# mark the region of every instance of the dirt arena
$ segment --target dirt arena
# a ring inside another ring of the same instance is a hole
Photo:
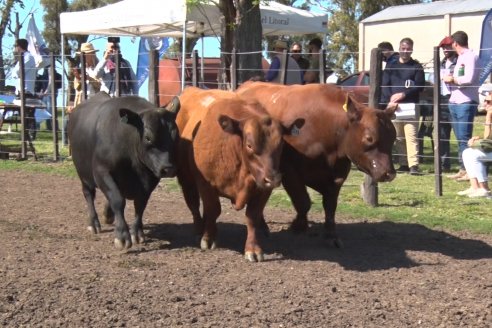
[[[3,241],[0,250],[0,323],[3,327],[492,327],[492,237],[432,230],[416,224],[356,221],[346,218],[338,218],[339,233],[345,246],[342,250],[328,247],[323,239],[320,213],[311,214],[308,234],[297,236],[287,230],[293,215],[293,210],[266,209],[267,221],[273,233],[262,241],[267,255],[264,263],[250,263],[243,259],[242,253],[246,232],[241,212],[234,211],[227,202],[223,202],[223,213],[219,220],[219,248],[213,251],[201,251],[193,232],[190,215],[179,192],[167,190],[163,183],[153,193],[144,217],[147,242],[126,252],[114,250],[112,226],[105,226],[101,235],[91,235],[86,229],[86,207],[78,179],[43,174],[0,170],[0,232]],[[127,220],[132,218],[133,208],[129,205]],[[102,197],[99,193],[98,210],[102,209]]]

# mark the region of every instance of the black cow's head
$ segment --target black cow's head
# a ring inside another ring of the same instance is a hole
[[[392,147],[396,138],[396,132],[393,124],[391,120],[394,116],[394,108],[390,109],[380,110],[368,107],[355,101],[349,95],[344,108],[347,112],[348,121],[348,127],[343,140],[343,149],[347,156],[357,167],[360,170],[371,176],[377,182],[389,181],[393,180],[396,175],[392,160]]]
[[[176,96],[171,103],[165,108],[156,108],[137,113],[129,109],[121,108],[119,112],[122,122],[130,125],[137,129],[140,138],[137,144],[136,149],[138,160],[144,164],[158,178],[175,176],[176,172],[175,159],[175,147],[178,137],[178,130],[175,122],[176,116],[179,110],[179,100]]]

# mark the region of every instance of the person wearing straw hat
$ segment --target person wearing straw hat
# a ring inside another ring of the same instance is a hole
[[[265,79],[267,82],[281,83],[280,78],[281,55],[284,50],[288,49],[287,42],[282,40],[276,40],[273,47],[274,55]],[[287,56],[288,64],[286,75],[286,85],[297,84],[302,84],[301,71],[300,67],[292,56]]]
[[[485,117],[484,137],[475,136],[468,140],[468,148],[463,151],[462,157],[466,172],[469,178],[470,183],[470,187],[464,191],[458,192],[458,195],[474,198],[483,197],[492,198],[488,183],[487,169],[484,161],[492,161],[492,134],[491,130],[492,118],[492,95],[490,92],[485,99],[486,119]]]
[[[96,76],[96,72],[95,70],[98,63],[98,59],[96,55],[97,50],[94,47],[92,43],[87,42],[81,44],[80,51],[77,52],[78,55],[85,54],[85,67],[87,90],[87,97],[89,98],[99,92],[101,88],[101,83],[100,79]],[[81,76],[81,68],[74,68],[74,87],[76,91],[76,94],[74,102],[74,106],[76,106],[82,102],[83,97],[82,93]]]

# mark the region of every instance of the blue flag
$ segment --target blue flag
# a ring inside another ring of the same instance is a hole
[[[481,72],[479,78],[479,85],[483,84],[488,75],[492,72],[492,8],[484,18],[482,26],[482,30],[480,48],[479,56],[480,66],[482,67]]]
[[[137,73],[136,71],[137,85],[138,89],[140,88],[147,78],[149,73],[149,54],[148,56],[150,50],[158,50],[159,58],[162,57],[169,46],[169,38],[166,37],[162,38],[156,37],[150,38],[140,37],[139,50],[137,64]]]

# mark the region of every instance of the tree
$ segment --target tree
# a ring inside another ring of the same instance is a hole
[[[6,75],[5,72],[5,67],[7,63],[4,59],[3,50],[3,39],[7,30],[11,28],[11,19],[10,19],[12,11],[17,4],[22,8],[24,8],[23,2],[20,0],[1,0],[0,3],[1,16],[0,29],[0,90],[4,90],[5,88]]]
[[[386,8],[391,6],[429,2],[429,0],[331,0],[327,1],[319,0],[305,0],[308,4],[320,8],[328,13],[327,37],[325,41],[325,48],[328,54],[327,63],[346,72],[353,71],[352,67],[357,67],[358,57],[358,43],[359,35],[358,26],[360,21]]]

